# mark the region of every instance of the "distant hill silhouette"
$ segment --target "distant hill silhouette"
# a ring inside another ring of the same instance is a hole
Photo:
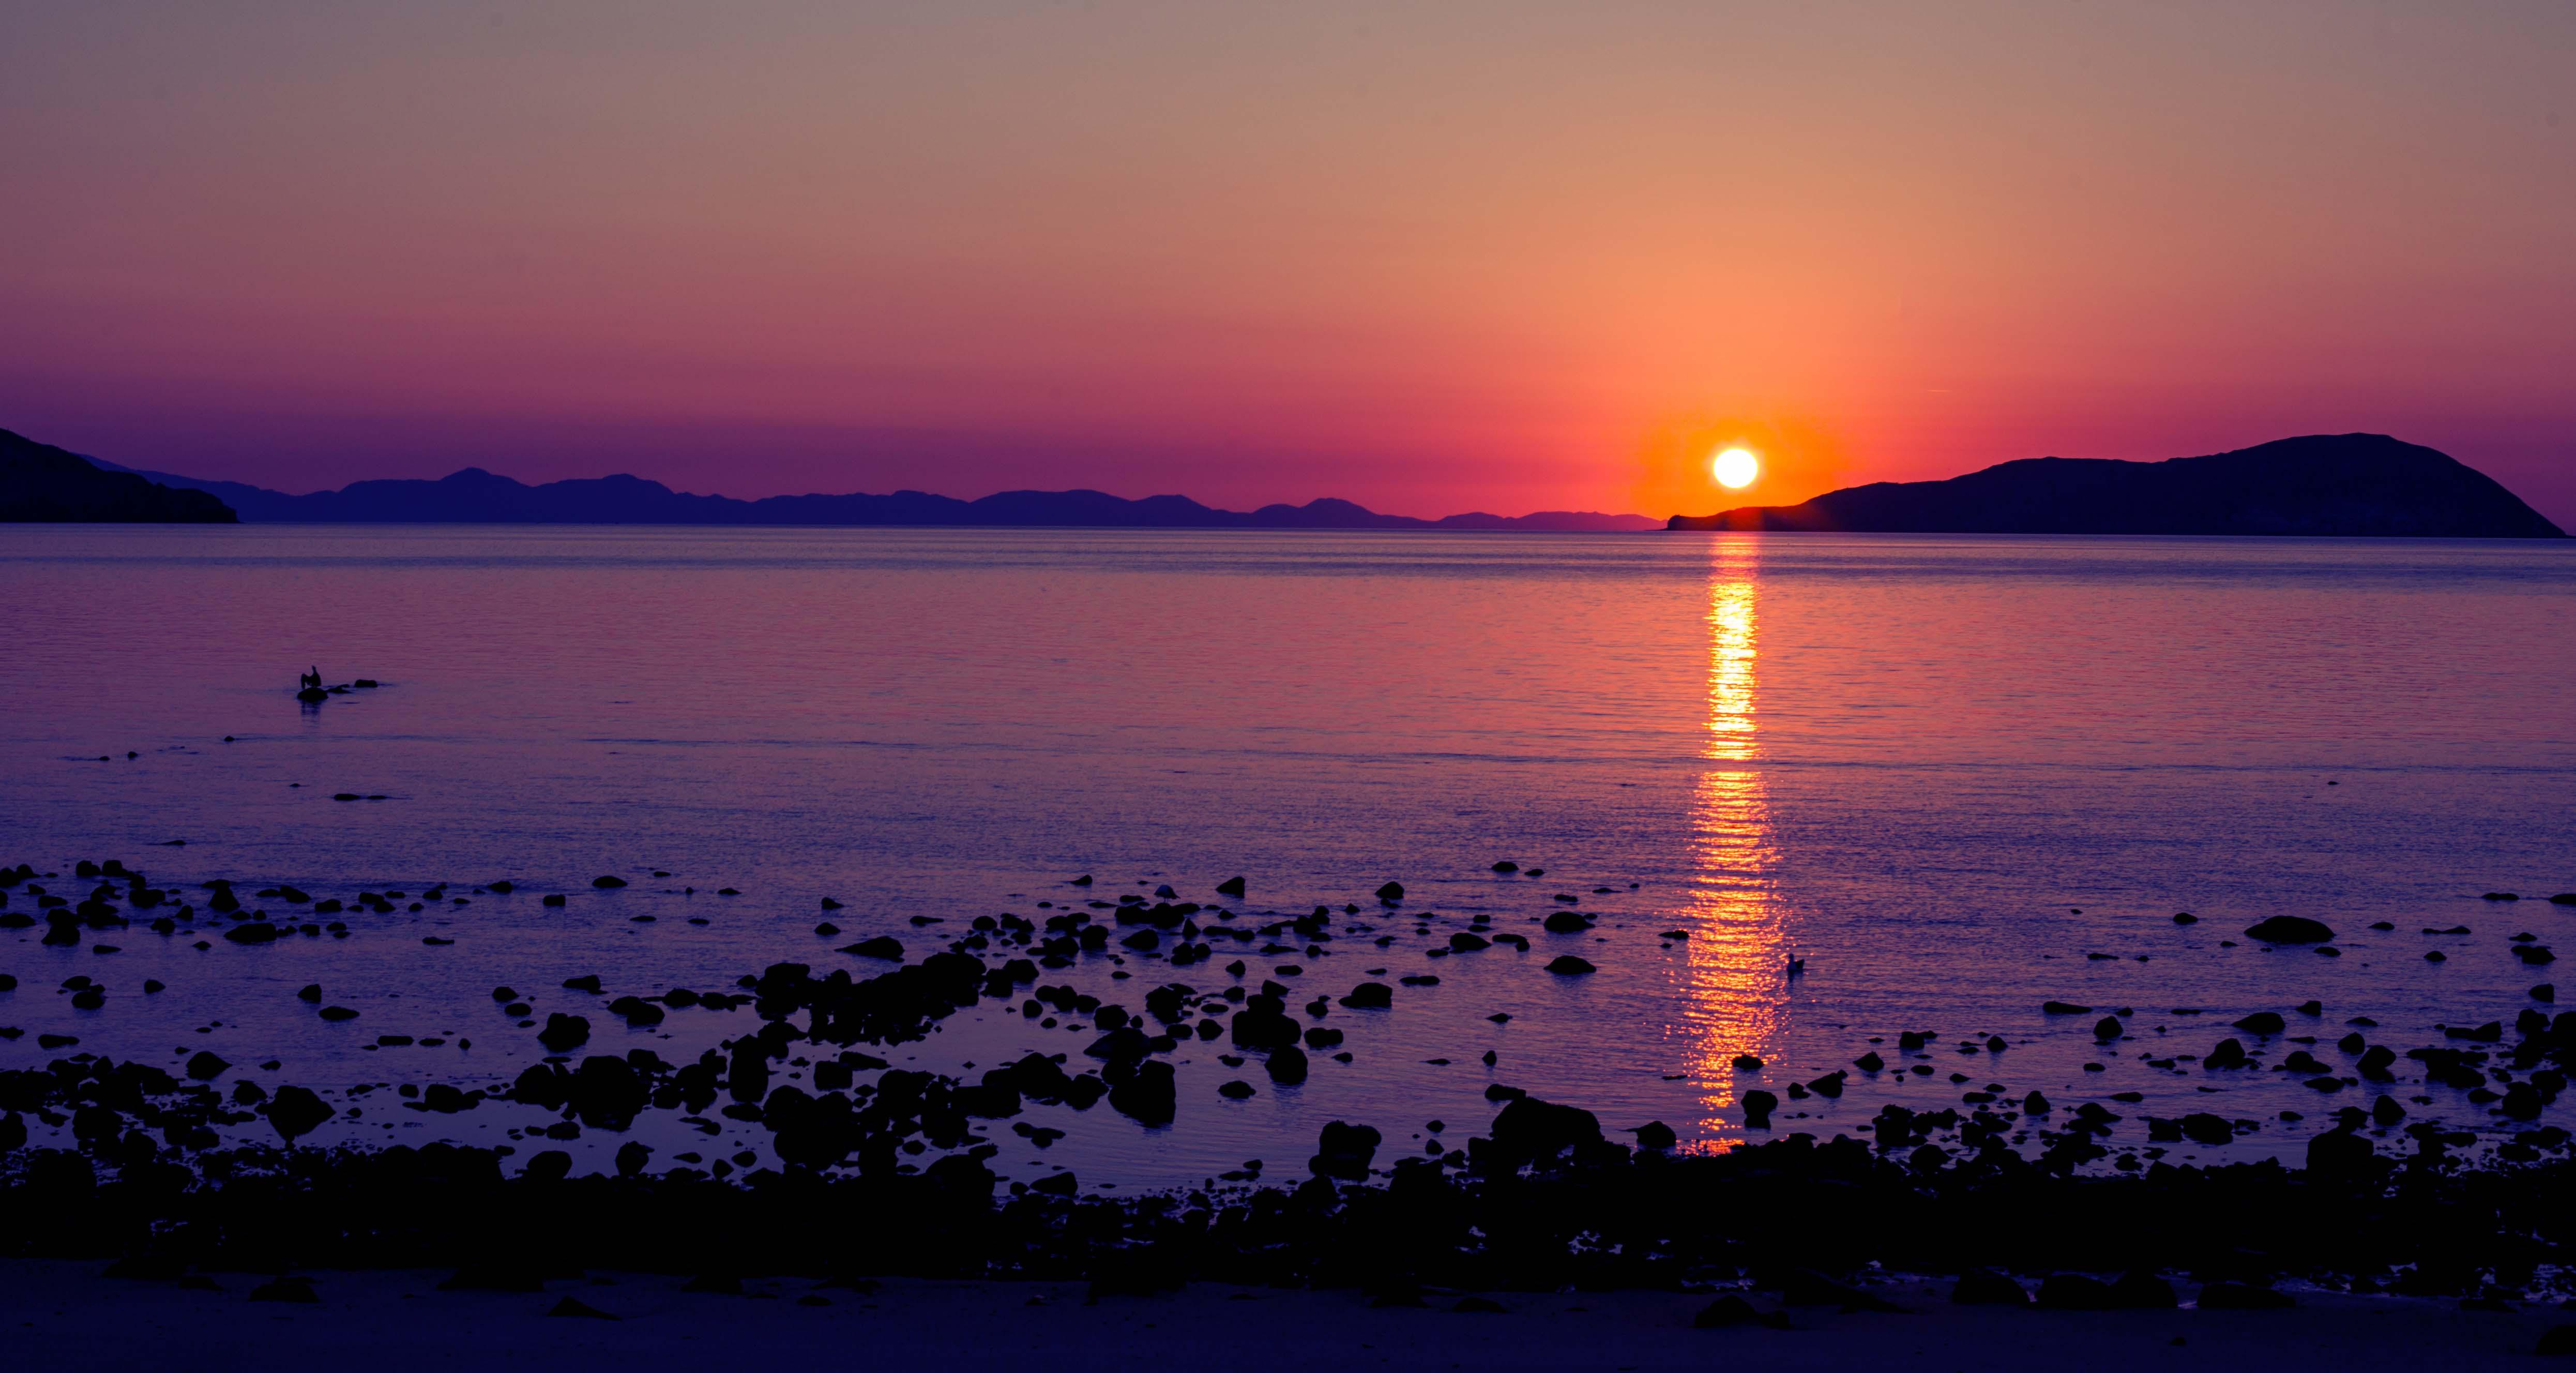
[[[2560,538],[2564,533],[2500,484],[2437,450],[2376,434],[2298,436],[2224,454],[2146,462],[2048,457],[2008,462],[1948,480],[1866,485],[1838,490],[1795,506],[1741,507],[1704,517],[1674,516],[1668,529],[1845,532],[2518,538]]]
[[[1004,492],[971,501],[907,490],[888,494],[778,496],[751,501],[673,491],[660,483],[624,475],[530,485],[477,468],[466,468],[439,480],[365,480],[334,490],[294,496],[248,485],[125,468],[93,459],[102,468],[218,496],[250,523],[496,523],[1272,529],[1404,529],[1587,532],[1624,532],[1655,529],[1656,521],[1641,515],[1552,511],[1511,518],[1476,512],[1433,520],[1383,514],[1331,497],[1296,506],[1277,503],[1248,513],[1216,509],[1175,494],[1131,500],[1092,490]]]
[[[75,454],[0,429],[0,522],[76,522],[235,523],[237,514],[216,497],[198,490],[176,490],[131,473],[103,470]]]

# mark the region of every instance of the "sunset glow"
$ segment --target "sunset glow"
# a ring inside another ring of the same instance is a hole
[[[2453,453],[2567,523],[2576,506],[2571,179],[2556,108],[2576,7],[2418,7],[2350,15],[2245,5],[1775,7],[1500,5],[1469,24],[1444,7],[909,7],[760,0],[714,11],[656,0],[515,7],[136,4],[19,6],[0,64],[15,214],[0,226],[0,414],[9,428],[127,464],[299,490],[479,465],[533,482],[622,471],[729,496],[913,488],[969,497],[1015,488],[1175,492],[1235,508],[1333,495],[1397,513],[1708,510],[1710,439],[1758,451],[1765,503],[1796,502],[1850,482],[1936,478],[2039,454],[2164,459],[2310,432],[2388,432]]]
[[[1760,467],[1755,454],[1743,448],[1732,447],[1717,453],[1712,464],[1712,476],[1718,484],[1729,489],[1739,490],[1752,484],[1758,478]]]

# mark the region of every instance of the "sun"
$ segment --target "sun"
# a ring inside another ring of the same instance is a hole
[[[1716,454],[1712,463],[1713,477],[1719,484],[1730,489],[1742,489],[1756,480],[1760,469],[1759,461],[1753,451],[1740,447],[1730,447]]]

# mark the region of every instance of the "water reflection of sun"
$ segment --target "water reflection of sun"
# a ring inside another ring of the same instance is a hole
[[[1695,784],[1689,815],[1694,877],[1683,925],[1690,931],[1686,1006],[1691,1042],[1691,1076],[1702,1092],[1703,1130],[1740,1123],[1728,1108],[1736,1105],[1740,1078],[1731,1061],[1741,1053],[1767,1057],[1786,1007],[1786,939],[1773,879],[1776,853],[1757,736],[1758,541],[1751,536],[1721,537],[1712,542],[1707,620],[1709,647],[1705,736],[1701,753],[1707,765]]]

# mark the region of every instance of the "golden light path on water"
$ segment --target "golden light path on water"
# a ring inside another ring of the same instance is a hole
[[[1695,783],[1689,816],[1695,875],[1683,924],[1689,930],[1686,997],[1691,1079],[1701,1087],[1706,1128],[1738,1123],[1735,1057],[1747,1053],[1767,1058],[1787,1002],[1787,938],[1773,878],[1776,856],[1765,781],[1758,764],[1758,542],[1748,538],[1720,538],[1712,543],[1706,618],[1708,639],[1706,726],[1701,753],[1707,765]]]

